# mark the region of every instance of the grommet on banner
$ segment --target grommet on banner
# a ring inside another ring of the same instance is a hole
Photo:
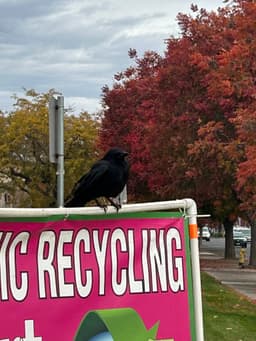
[[[63,218],[64,221],[68,220],[69,216],[69,213],[66,213],[64,216],[64,220]]]

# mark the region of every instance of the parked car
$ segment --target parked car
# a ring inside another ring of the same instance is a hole
[[[203,226],[202,229],[202,239],[208,241],[210,241],[211,235],[210,231],[208,227],[209,226]],[[200,237],[200,228],[198,231],[198,237]]]
[[[233,241],[235,246],[242,246],[246,247],[247,245],[247,239],[245,235],[239,230],[233,230]]]
[[[248,243],[249,242],[250,244],[251,240],[251,229],[249,228],[244,228],[246,229],[242,229],[240,230],[245,237],[246,237]]]

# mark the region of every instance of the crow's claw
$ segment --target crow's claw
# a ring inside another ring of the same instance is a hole
[[[103,204],[97,199],[95,199],[96,202],[99,207],[104,209],[105,215],[107,212],[108,208],[107,204],[103,203]]]
[[[111,205],[115,207],[117,211],[117,214],[119,212],[119,208],[120,210],[122,206],[121,205],[121,204],[112,198],[107,197],[109,198],[107,198],[108,200],[111,204]]]

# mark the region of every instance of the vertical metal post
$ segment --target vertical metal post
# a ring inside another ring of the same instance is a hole
[[[195,202],[191,199],[184,199],[186,202],[187,212],[189,219],[189,233],[190,237],[191,259],[193,287],[194,305],[195,313],[196,337],[196,341],[204,341],[203,317],[201,287],[201,277],[200,270],[199,251],[198,238],[197,215],[197,208]]]
[[[57,107],[57,99],[56,99],[53,97],[51,97],[49,101],[49,161],[52,163],[57,163],[57,149],[56,145],[57,125],[57,121],[56,123],[57,117],[57,113],[56,115]]]
[[[58,207],[63,207],[64,205],[64,97],[60,95],[57,99],[57,144],[57,170],[56,174],[57,178],[57,203]]]

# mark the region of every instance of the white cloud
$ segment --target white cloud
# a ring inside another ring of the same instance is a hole
[[[74,97],[66,97],[64,98],[65,108],[66,108],[70,107],[74,113],[79,113],[83,111],[86,111],[90,113],[91,114],[93,114],[101,110],[100,100],[98,98],[94,98]]]
[[[14,102],[15,104],[15,100],[13,97],[14,93],[9,91],[0,91],[0,110],[3,112],[8,112],[12,110],[13,108]],[[16,95],[19,96],[23,96],[23,93],[21,92],[17,93],[16,91]]]
[[[93,114],[101,110],[100,98],[73,97],[65,97],[64,95],[64,105],[66,109],[71,109],[73,113],[77,114],[82,112],[85,111],[90,112],[88,113]],[[0,107],[3,112],[11,111],[11,109],[14,109],[13,106],[15,104],[15,100],[13,97],[14,93],[12,93],[8,91],[0,91]],[[18,97],[25,97],[24,92],[21,91],[14,94]]]
[[[127,54],[128,48],[136,48],[140,56],[147,50],[154,50],[162,54],[165,48],[164,40],[173,34],[177,34],[178,28],[175,18],[179,12],[189,13],[191,0],[177,1],[163,0],[159,1],[147,0],[99,0],[95,2],[88,0],[0,0],[1,9],[0,16],[0,110],[11,110],[12,101],[9,97],[14,93],[19,93],[22,88],[33,88],[38,92],[47,92],[51,87],[61,92],[78,106],[86,106],[82,109],[96,112],[100,98],[101,88],[106,84],[112,85],[113,75],[129,66],[131,62]],[[196,0],[197,5],[210,9],[215,9],[222,4],[222,0]]]

